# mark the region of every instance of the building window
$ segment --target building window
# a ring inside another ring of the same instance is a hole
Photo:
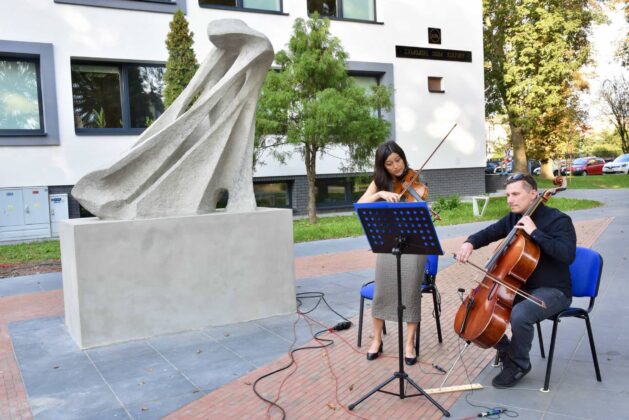
[[[238,9],[248,11],[257,11],[281,13],[283,9],[282,0],[199,0],[199,5],[203,7],[212,7],[219,8]]]
[[[52,44],[6,41],[0,40],[0,145],[13,146],[54,145],[59,144],[53,51]]]
[[[254,183],[254,192],[256,200],[258,206],[263,207],[275,207],[290,208],[292,205],[291,201],[290,186],[289,182],[271,182],[259,183]]]
[[[75,129],[77,133],[117,133],[124,134],[141,132],[160,116],[164,110],[163,100],[164,76],[165,67],[161,65],[136,64],[126,63],[121,64],[85,62],[73,62],[71,66]]]
[[[347,66],[348,72],[360,86],[365,88],[376,84],[388,87],[393,91],[395,84],[394,85],[393,65],[389,63],[363,62],[348,61]],[[377,111],[377,116],[390,122],[391,126],[390,139],[395,139],[395,109],[394,107],[388,111],[382,110]]]
[[[44,134],[43,111],[41,96],[39,65],[39,57],[12,57],[0,55],[0,135],[39,135]]]
[[[358,86],[362,87],[367,93],[370,93],[372,86],[376,86],[380,85],[378,76],[366,75],[361,75],[353,74],[349,72],[350,76]],[[374,111],[373,116],[380,118],[382,117],[382,113],[380,109]]]
[[[309,15],[317,11],[320,16],[341,19],[376,22],[376,15],[375,0],[308,0],[307,5]]]
[[[185,14],[186,10],[186,0],[54,0],[55,3],[62,4],[66,4],[101,7],[108,8],[133,10],[166,13],[174,13],[180,8]]]
[[[428,88],[429,92],[438,93],[444,93],[445,91],[443,90],[442,81],[442,77],[428,77]]]

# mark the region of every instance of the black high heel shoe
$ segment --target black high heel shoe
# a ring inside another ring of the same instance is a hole
[[[406,365],[410,366],[414,365],[417,361],[417,357],[416,356],[412,357],[406,357],[405,355],[404,360]]]
[[[415,357],[410,358],[408,357],[404,357],[405,364],[410,366],[414,365],[417,361],[417,358]]]
[[[366,355],[367,360],[372,361],[370,360],[374,360],[378,358],[379,354],[383,352],[383,342],[381,342],[377,353],[369,353],[369,351]]]

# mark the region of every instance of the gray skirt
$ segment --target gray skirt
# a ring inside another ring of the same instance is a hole
[[[397,269],[396,256],[389,254],[378,254],[376,263],[375,292],[372,307],[372,315],[377,318],[385,320],[397,321]],[[427,258],[425,255],[418,255],[406,254],[401,257],[401,278],[402,302],[405,307],[403,314],[403,322],[419,323],[421,319],[421,284],[423,279],[425,266]]]

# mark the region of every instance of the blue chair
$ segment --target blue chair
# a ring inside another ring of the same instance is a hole
[[[440,297],[436,284],[436,277],[438,269],[438,255],[428,255],[424,273],[424,279],[421,285],[421,294],[428,293],[432,294],[434,309],[433,315],[436,321],[438,340],[442,344],[442,335],[440,323],[441,306]],[[358,329],[357,347],[361,347],[362,341],[363,315],[364,311],[364,303],[365,299],[372,300],[375,292],[375,282],[371,281],[362,285],[360,292],[359,322]],[[419,356],[419,348],[420,328],[418,327],[415,342],[416,352]],[[386,322],[382,331],[386,335]]]
[[[576,258],[570,266],[570,271],[572,282],[572,292],[574,297],[590,297],[588,309],[574,307],[570,307],[549,318],[553,323],[552,333],[544,385],[543,392],[548,392],[554,352],[556,341],[557,328],[561,318],[572,317],[580,318],[585,320],[593,362],[597,380],[602,381],[595,347],[589,315],[594,306],[595,299],[598,294],[603,265],[603,259],[599,253],[589,248],[577,247],[576,254]],[[540,349],[542,358],[545,358],[543,341],[540,324],[538,321],[537,327]]]

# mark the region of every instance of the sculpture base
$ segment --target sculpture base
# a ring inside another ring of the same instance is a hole
[[[159,335],[245,321],[296,312],[292,230],[292,213],[288,209],[264,209],[248,213],[215,213],[204,215],[123,221],[90,219],[72,219],[60,222],[60,233],[65,311],[65,321],[71,335],[81,349]]]

